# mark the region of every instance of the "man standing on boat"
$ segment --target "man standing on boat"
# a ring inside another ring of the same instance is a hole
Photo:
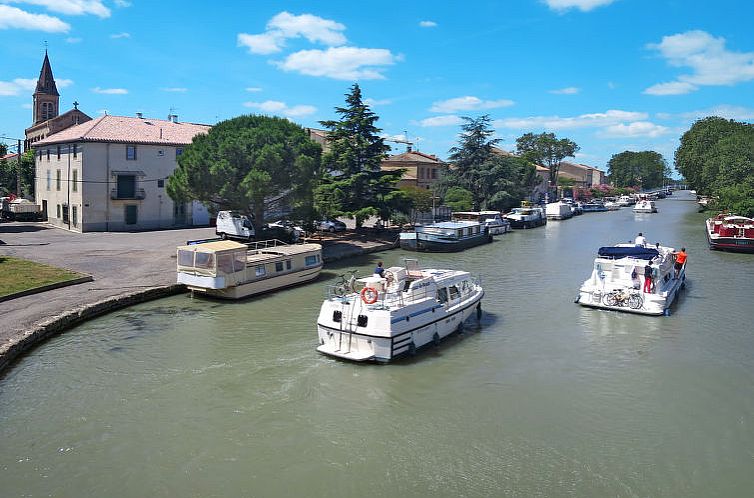
[[[637,237],[636,238],[634,243],[636,247],[645,247],[647,242],[646,238],[644,237],[642,232],[639,232]]]
[[[644,268],[644,284],[643,293],[652,293],[653,275],[653,270],[651,265],[647,264]]]
[[[674,253],[676,257],[674,265],[674,269],[675,273],[674,278],[678,280],[680,271],[685,263],[687,258],[687,254],[684,246],[680,252]]]

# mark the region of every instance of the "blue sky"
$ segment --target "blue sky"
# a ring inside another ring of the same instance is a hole
[[[31,119],[31,96],[41,65],[46,41],[64,112],[76,100],[88,115],[112,114],[164,118],[172,111],[182,120],[210,124],[248,112],[284,116],[304,126],[318,127],[318,121],[337,118],[334,112],[352,83],[358,81],[386,136],[411,140],[419,150],[446,158],[460,131],[460,116],[491,115],[502,147],[511,150],[522,133],[548,131],[575,141],[581,148],[575,160],[603,169],[612,155],[627,150],[656,150],[671,164],[679,138],[697,118],[712,114],[749,122],[754,121],[754,2],[742,0],[531,0],[446,2],[354,1],[304,2],[93,0],[0,0],[0,110],[0,135],[21,138]]]

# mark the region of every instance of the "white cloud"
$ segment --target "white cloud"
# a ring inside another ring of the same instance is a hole
[[[494,125],[499,127],[519,129],[539,129],[556,130],[571,129],[593,127],[605,127],[627,122],[632,122],[646,120],[648,116],[647,113],[616,110],[609,110],[603,113],[598,113],[584,114],[573,117],[547,116],[539,116],[519,118],[509,118],[495,121]]]
[[[420,126],[425,127],[455,126],[463,124],[464,120],[460,117],[455,115],[441,115],[443,116],[430,117],[419,122]]]
[[[554,90],[550,90],[549,93],[553,94],[568,95],[578,94],[580,91],[580,89],[576,87],[565,87],[567,88],[563,88]]]
[[[506,99],[494,100],[483,100],[473,96],[463,96],[433,103],[430,112],[448,113],[452,113],[460,111],[479,110],[486,110],[511,106],[514,102]]]
[[[0,81],[0,96],[15,96],[24,93],[29,93],[33,92],[36,86],[37,80],[35,79],[17,78],[8,82]]]
[[[365,98],[363,102],[370,106],[380,106],[389,105],[393,103],[394,102],[390,99],[379,99]]]
[[[284,11],[276,15],[267,23],[265,32],[260,34],[239,33],[237,37],[238,45],[248,47],[250,52],[263,55],[280,52],[285,45],[286,39],[303,37],[312,43],[319,43],[330,46],[336,46],[346,43],[346,38],[342,33],[345,29],[345,25],[310,14],[294,15]]]
[[[184,93],[188,91],[188,89],[184,87],[167,87],[160,89],[165,92],[180,93]]]
[[[383,68],[378,68],[373,66],[384,66],[393,64],[401,58],[394,55],[387,49],[375,49],[352,47],[335,47],[324,50],[304,50],[291,54],[283,61],[274,63],[280,68],[286,71],[292,71],[311,76],[322,76],[340,80],[357,80],[384,79]]]
[[[552,10],[563,11],[574,8],[578,9],[584,12],[586,12],[598,7],[611,4],[614,0],[544,0],[545,2]]]
[[[264,113],[274,115],[282,115],[288,117],[298,117],[310,115],[316,112],[316,107],[309,105],[298,105],[290,107],[284,102],[268,100],[264,102],[244,102],[243,105],[249,108],[257,109]]]
[[[26,109],[31,109],[33,108],[32,104],[29,103],[25,103],[21,105],[21,108]]]
[[[437,27],[438,25],[436,22],[428,20],[423,20],[419,22],[419,26],[422,27],[426,28]]]
[[[734,85],[738,83],[754,80],[754,52],[733,52],[726,49],[726,41],[723,37],[716,38],[704,31],[695,30],[664,37],[659,44],[648,44],[647,48],[657,51],[671,66],[691,68],[691,73],[680,75],[675,82],[657,84],[646,89],[644,93],[655,95],[672,95],[691,92],[702,86]]]
[[[0,30],[5,29],[22,29],[49,32],[68,32],[71,26],[58,18],[42,14],[32,14],[15,7],[0,4]]]
[[[688,82],[674,81],[675,82],[659,83],[645,89],[642,93],[649,95],[661,96],[670,95],[681,95],[696,91],[698,87]]]
[[[82,40],[82,38],[78,37],[69,37],[65,39],[66,44],[67,43],[72,44],[80,43]]]
[[[613,125],[607,127],[601,135],[606,137],[623,138],[631,138],[638,137],[655,138],[668,133],[670,128],[645,121],[638,121],[626,124],[621,123]]]
[[[248,87],[244,89],[246,90],[245,91],[253,93],[260,92],[263,90],[261,87]]]
[[[19,3],[42,6],[53,12],[69,15],[83,15],[90,14],[95,15],[101,18],[106,18],[110,16],[110,10],[103,4],[101,0],[5,0],[6,2]]]
[[[73,84],[73,80],[69,79],[56,79],[55,81],[57,87],[64,88],[71,86]]]
[[[121,95],[129,93],[127,89],[119,88],[113,88],[105,89],[98,87],[92,88],[92,92],[99,94],[117,95]]]
[[[728,119],[731,119],[743,121],[754,120],[754,108],[748,108],[741,106],[736,106],[724,104],[705,109],[683,113],[680,115],[683,119],[690,120],[694,120],[710,116],[716,116]]]
[[[126,32],[123,32],[119,33],[111,34],[110,37],[112,39],[126,39],[131,37],[130,33]]]

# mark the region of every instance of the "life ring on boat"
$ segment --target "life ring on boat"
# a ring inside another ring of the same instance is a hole
[[[361,297],[362,301],[366,304],[373,304],[377,301],[378,297],[378,293],[376,289],[369,287],[364,287],[361,291]]]

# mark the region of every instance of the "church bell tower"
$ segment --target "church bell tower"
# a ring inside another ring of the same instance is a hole
[[[56,117],[59,113],[59,94],[55,82],[46,49],[44,59],[40,74],[33,97],[33,121],[34,125]]]

